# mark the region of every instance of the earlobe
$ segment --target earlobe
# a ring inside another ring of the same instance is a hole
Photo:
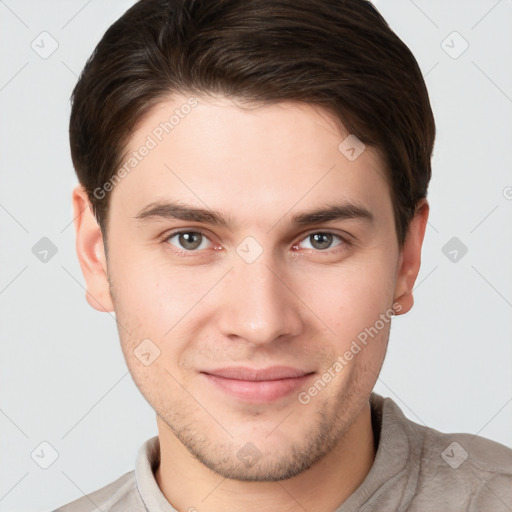
[[[74,223],[76,234],[76,250],[83,276],[86,282],[86,299],[93,309],[103,312],[110,312],[114,310],[109,288],[109,284],[107,276],[107,264],[105,254],[103,237],[100,228],[92,211],[91,205],[84,188],[79,184],[73,191],[72,195]]]
[[[397,274],[397,279],[395,289],[394,307],[396,315],[404,314],[410,310],[414,304],[413,291],[414,286],[421,264],[421,251],[429,213],[429,204],[425,198],[420,200],[416,208],[415,214],[410,223],[404,244],[400,256]]]

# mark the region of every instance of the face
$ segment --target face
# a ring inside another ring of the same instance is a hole
[[[159,427],[175,437],[203,464],[225,477],[243,480],[278,480],[299,474],[334,448],[360,412],[374,386],[385,355],[393,305],[404,313],[400,300],[403,256],[398,248],[391,200],[382,160],[375,149],[368,147],[357,157],[338,148],[348,134],[330,115],[316,107],[292,103],[242,108],[227,98],[200,99],[190,108],[184,108],[190,98],[177,95],[163,103],[139,124],[128,144],[128,154],[138,154],[111,192],[108,232],[108,297],[116,314],[124,356],[137,386],[158,415]],[[177,110],[172,129],[165,124]]]

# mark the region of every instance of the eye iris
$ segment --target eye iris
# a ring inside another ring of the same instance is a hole
[[[313,246],[318,249],[323,249],[328,248],[331,244],[333,235],[328,233],[317,233],[315,234],[310,236],[311,241]],[[318,244],[319,246],[315,245]]]
[[[195,249],[201,245],[202,237],[201,233],[188,232],[186,233],[179,233],[179,243],[185,248],[189,250]]]

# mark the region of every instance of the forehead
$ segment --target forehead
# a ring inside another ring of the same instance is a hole
[[[368,206],[390,202],[383,161],[376,148],[367,147],[358,155],[362,147],[330,113],[316,106],[291,102],[268,105],[242,105],[224,97],[214,98],[175,96],[159,104],[138,125],[127,144],[123,177],[112,191],[111,210],[119,206],[131,212],[139,211],[151,202],[169,200],[180,201],[200,207],[226,211],[227,215],[240,213],[242,223],[264,216],[282,217],[285,212],[296,208],[346,200]]]

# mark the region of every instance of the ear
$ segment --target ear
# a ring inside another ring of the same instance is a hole
[[[412,307],[414,302],[412,291],[420,268],[421,260],[421,251],[429,213],[429,205],[426,199],[422,198],[419,202],[416,208],[414,216],[410,223],[404,244],[400,254],[395,290],[394,307],[396,315],[407,313]]]
[[[79,185],[73,189],[72,197],[74,222],[76,234],[76,250],[82,272],[86,282],[86,299],[90,306],[101,312],[109,312],[114,311],[113,304],[110,293],[107,275],[107,266],[102,233],[94,215],[86,192],[83,186]]]

